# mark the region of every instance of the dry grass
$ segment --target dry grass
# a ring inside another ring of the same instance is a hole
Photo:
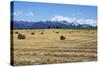
[[[14,58],[12,60],[14,61],[14,65],[21,65],[38,64],[46,64],[59,63],[76,62],[92,61],[96,61],[97,59],[97,35],[96,30],[80,30],[64,29],[48,29],[50,30],[46,29],[45,30],[39,29],[34,29],[32,30],[14,30],[14,32],[18,32],[25,35],[27,37],[24,40],[18,39],[18,35],[14,33],[13,34],[14,38],[13,45],[14,51],[13,55],[14,53]],[[62,40],[59,38],[61,35],[65,37],[67,38],[64,40]],[[32,33],[34,30],[35,34],[34,36],[29,33]],[[56,34],[55,31],[58,31],[59,33],[60,34]],[[45,33],[44,35],[40,34],[41,32]]]

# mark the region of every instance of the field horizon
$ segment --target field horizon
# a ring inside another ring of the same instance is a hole
[[[46,29],[17,29],[12,31],[14,32],[11,35],[13,36],[13,40],[12,45],[14,45],[10,48],[12,48],[11,53],[12,51],[12,57],[11,55],[13,63],[12,65],[16,66],[19,65],[30,65],[35,64],[33,65],[42,64],[47,64],[62,63],[77,62],[81,62],[96,61],[97,59],[97,33],[96,29],[84,29],[86,30],[78,29],[48,29],[50,30]],[[19,33],[20,34],[25,35],[25,36],[24,40],[22,37],[22,39],[18,38]],[[60,38],[62,36],[65,38]]]

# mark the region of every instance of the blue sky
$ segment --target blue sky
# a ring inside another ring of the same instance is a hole
[[[56,4],[44,3],[30,2],[14,1],[14,12],[13,10],[12,14],[14,18],[14,20],[21,21],[19,20],[28,21],[41,21],[52,20],[52,21],[56,20],[60,21],[61,20],[66,20],[70,22],[72,22],[76,21],[80,23],[82,21],[82,23],[86,23],[89,22],[93,24],[96,24],[97,20],[97,7],[95,6],[90,6],[76,5],[60,4]],[[86,21],[83,22],[83,20],[84,20]]]

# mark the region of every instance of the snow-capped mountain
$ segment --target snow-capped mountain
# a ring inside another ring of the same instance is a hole
[[[27,28],[40,29],[41,28],[46,29],[50,28],[48,29],[53,28],[92,28],[97,26],[93,26],[88,24],[79,24],[74,22],[70,23],[66,21],[44,21],[34,22],[20,21],[14,21],[10,22],[13,24],[13,28],[17,28],[16,29],[20,28],[24,29],[22,28]],[[13,22],[14,23],[12,23],[12,22]]]

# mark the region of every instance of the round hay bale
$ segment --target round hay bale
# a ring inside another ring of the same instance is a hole
[[[61,35],[60,38],[60,40],[65,40],[66,39],[65,36]]]
[[[60,32],[55,32],[58,34]]]
[[[32,32],[31,35],[34,35],[36,33]]]
[[[18,39],[25,39],[26,37],[26,36],[22,34],[18,34]]]
[[[18,34],[18,32],[15,32],[15,34]]]
[[[41,34],[44,34],[42,31]]]

